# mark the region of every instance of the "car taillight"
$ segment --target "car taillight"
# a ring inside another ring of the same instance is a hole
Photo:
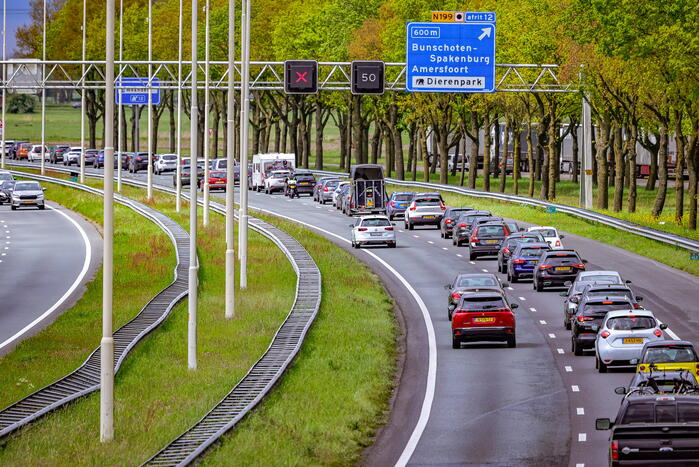
[[[509,254],[510,252],[511,251],[507,248],[504,248],[503,250],[503,254]]]
[[[556,246],[561,246],[561,243],[559,239],[558,241],[557,239],[555,247]]]
[[[323,191],[327,193],[329,191],[328,188],[329,187],[324,187]]]
[[[458,227],[463,228],[467,227],[466,226],[466,224],[464,223],[462,223],[458,225]]]
[[[369,229],[361,227],[357,229],[359,230],[357,231],[364,232],[362,231],[366,231]]]
[[[472,236],[470,239],[471,242],[478,242],[479,240],[476,236]]]
[[[599,335],[603,338],[605,338],[609,337],[610,333],[609,332],[605,330],[606,331],[604,331]]]
[[[583,323],[581,322],[588,321],[595,319],[591,317],[579,316],[577,317],[577,321]]]
[[[416,206],[414,204],[410,206],[409,209],[410,211],[414,211],[416,210]]]
[[[440,209],[442,210],[446,210],[446,206],[440,201]]]
[[[634,309],[639,309],[640,307],[641,306],[637,303],[634,303],[633,305]]]
[[[639,367],[639,371],[644,371],[646,367],[644,366],[646,365],[640,365]]]
[[[544,270],[549,269],[553,267],[553,265],[540,265],[539,268],[540,270]]]
[[[585,268],[585,264],[584,263],[580,263],[578,264],[574,264],[573,267],[584,269]]]
[[[452,220],[450,219],[446,219],[445,222],[447,224],[451,224],[452,222]]]
[[[654,333],[657,337],[661,337],[662,335],[662,331],[658,329],[656,329],[655,328]]]
[[[352,208],[356,207],[355,206],[354,203],[351,203],[350,206]]]
[[[396,202],[392,201],[389,203],[392,208],[395,208],[395,203]]]
[[[524,264],[525,262],[525,260],[523,259],[514,259],[513,262],[513,264]]]
[[[452,299],[457,300],[461,299],[460,298],[460,293],[458,292],[453,292],[451,295]]]
[[[389,231],[393,231],[394,230],[393,227],[385,227],[385,230]]]
[[[619,460],[619,456],[618,443],[617,441],[612,441],[611,446],[611,459],[614,460]]]

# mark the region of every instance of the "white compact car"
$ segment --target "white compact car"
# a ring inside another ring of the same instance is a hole
[[[396,248],[396,240],[395,231],[393,225],[386,216],[380,215],[373,215],[369,216],[364,216],[357,219],[354,224],[349,224],[352,229],[351,234],[351,240],[353,248],[359,248],[364,245],[369,245],[384,244],[391,248]]]
[[[556,228],[549,226],[535,226],[527,229],[529,231],[535,231],[541,233],[545,240],[553,250],[557,250],[564,249],[563,245],[561,241],[564,237],[563,235],[559,235]]]
[[[334,190],[332,194],[332,205],[337,208],[339,209],[340,197],[341,188],[346,185],[350,185],[348,181],[341,181]]]
[[[270,172],[264,180],[264,190],[266,194],[271,194],[276,191],[284,191],[285,186],[287,178],[290,176],[290,171],[286,170],[276,170]]]
[[[177,154],[159,154],[153,165],[153,170],[155,174],[160,174],[166,171],[172,171],[176,170],[177,164]]]
[[[28,161],[41,161],[41,157],[42,145],[32,145],[30,150],[28,154]],[[44,146],[44,159],[49,161],[50,152],[48,148]]]
[[[63,165],[69,166],[74,164],[76,165],[80,165],[79,163],[82,150],[82,147],[71,147],[69,151],[64,155],[63,161]]]
[[[596,359],[596,367],[600,373],[605,373],[610,366],[633,367],[630,360],[640,358],[644,344],[651,341],[663,340],[663,330],[667,329],[667,324],[660,324],[651,311],[647,310],[619,310],[608,312],[598,332],[595,343]]]
[[[446,209],[446,207],[441,200],[441,196],[437,193],[419,193],[414,196],[407,209],[405,211],[404,222],[406,230],[413,230],[416,225],[434,225],[438,230],[440,227],[440,223]]]

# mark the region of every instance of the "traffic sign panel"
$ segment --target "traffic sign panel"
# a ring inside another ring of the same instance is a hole
[[[117,105],[143,105],[148,104],[148,78],[122,78],[117,81],[115,91],[115,100]],[[152,78],[150,82],[151,103],[154,105],[160,105],[160,83],[158,78]]]
[[[318,62],[314,60],[288,60],[284,62],[284,76],[285,92],[288,94],[313,94],[317,93],[318,87],[317,79],[318,75]]]
[[[410,92],[495,92],[495,23],[493,14],[493,22],[439,23],[407,23],[406,90]]]
[[[381,61],[353,61],[351,65],[351,90],[352,94],[370,94],[379,95],[384,93],[385,63]]]

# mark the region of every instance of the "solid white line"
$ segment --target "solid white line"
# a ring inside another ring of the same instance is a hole
[[[402,467],[408,463],[423,433],[429,419],[435,392],[436,380],[437,358],[436,341],[434,327],[427,307],[418,293],[403,276],[385,261],[373,252],[366,250],[361,250],[375,259],[387,269],[403,284],[416,301],[421,311],[426,328],[428,340],[428,363],[427,382],[419,419],[396,465]],[[310,228],[336,238],[345,243],[351,243],[348,239],[311,224],[261,208],[250,206],[253,209],[306,226]]]
[[[67,299],[80,285],[88,271],[91,260],[92,248],[87,234],[79,224],[67,214],[59,210],[46,206],[51,210],[58,213],[70,221],[80,234],[85,245],[85,260],[82,268],[76,279],[65,293],[46,311],[19,331],[0,344],[0,350],[12,343],[21,336],[30,330],[53,312],[64,303]]]
[[[584,415],[585,413],[585,411],[583,407],[579,407],[577,408],[576,409],[577,415]]]
[[[576,467],[585,467],[585,464],[583,463],[578,463],[577,462]]]
[[[564,349],[560,348],[557,348],[557,352],[560,354],[564,354]]]
[[[566,366],[564,367],[566,372],[572,372],[573,370],[571,366]]]
[[[572,392],[579,392],[580,390],[578,385],[572,385],[571,388]]]
[[[586,437],[586,433],[579,433],[578,436],[578,441],[581,442],[585,442],[587,440]]]

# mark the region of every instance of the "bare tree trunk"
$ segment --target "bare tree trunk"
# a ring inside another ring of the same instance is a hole
[[[577,120],[571,120],[570,126],[572,126],[571,130],[572,146],[572,183],[579,183],[579,174],[580,170],[579,155],[579,148],[578,131],[579,125]]]
[[[518,122],[512,126],[513,134],[513,191],[515,195],[519,195],[519,180],[520,176],[521,156],[521,126],[520,122]]]
[[[613,208],[614,212],[618,212],[622,210],[624,191],[624,175],[625,169],[623,148],[622,129],[621,125],[616,122],[613,125],[614,138],[613,145],[613,151],[615,164],[614,189],[614,193]]]
[[[632,122],[629,127],[629,137],[626,143],[627,147],[628,162],[629,168],[629,190],[627,206],[628,212],[632,213],[636,212],[637,194],[636,163],[637,155],[636,148],[637,136],[638,136],[636,123]]]
[[[484,121],[484,134],[483,157],[483,174],[484,180],[483,187],[484,191],[490,191],[490,175],[491,163],[490,152],[492,139],[491,138],[491,129],[492,123],[489,111],[486,110]]]
[[[650,167],[648,179],[645,190],[650,191],[655,189],[657,184],[658,176],[659,160],[658,162],[659,154],[659,135],[655,134],[655,143],[650,145],[650,148],[646,146],[650,153]],[[649,138],[648,141],[650,143]]]
[[[685,159],[685,149],[686,139],[683,132],[682,123],[682,112],[675,110],[675,130],[676,152],[675,177],[675,223],[682,226],[684,211],[684,176],[683,178]]]
[[[652,212],[653,217],[657,217],[661,215],[663,210],[666,199],[668,176],[667,166],[668,144],[668,133],[667,122],[661,120],[660,127],[660,132],[658,158],[658,168],[659,184]]]
[[[689,218],[688,223],[688,227],[693,230],[697,230],[697,195],[699,160],[699,119],[696,114],[691,114],[692,126],[692,133],[691,133],[686,154],[689,175],[688,200]]]
[[[176,147],[176,119],[174,109],[175,94],[174,91],[169,91],[169,99],[166,99],[166,104],[168,108],[169,120],[169,153],[175,153]]]
[[[475,189],[478,171],[479,136],[479,127],[477,115],[476,111],[471,111],[471,115],[470,126],[471,130],[468,135],[471,140],[471,149],[469,158],[468,183],[468,189]]]
[[[608,209],[608,165],[606,156],[609,143],[610,125],[609,121],[604,117],[600,117],[598,124],[599,130],[597,134],[596,145],[596,157],[598,169],[597,171],[598,187],[598,192],[596,202],[597,209]]]
[[[509,144],[509,136],[510,130],[512,123],[510,118],[505,118],[505,125],[503,131],[503,150],[501,159],[502,163],[500,169],[499,178],[500,176],[499,190],[501,193],[505,193],[506,183],[507,167]],[[499,136],[498,139],[499,142]]]
[[[397,178],[401,180],[405,180],[404,165],[404,157],[402,139],[402,132],[399,128],[395,128],[393,132],[394,153],[396,174]]]
[[[381,151],[382,141],[382,129],[378,119],[374,120],[374,131],[371,140],[371,164],[377,164],[378,162],[379,155]]]
[[[558,124],[552,116],[552,120],[549,125],[548,130],[547,153],[548,151],[548,174],[544,175],[544,177],[548,177],[548,182],[546,199],[551,200],[555,200],[556,196],[556,182],[558,174],[559,158],[558,132],[559,128]]]
[[[409,127],[409,145],[408,149],[409,169],[411,173],[411,180],[416,182],[417,172],[417,150],[416,138],[417,126],[415,122],[412,122]]]
[[[526,138],[527,150],[527,156],[529,173],[530,177],[529,178],[528,195],[530,198],[534,196],[535,181],[536,179],[534,172],[535,163],[534,158],[534,150],[532,136],[532,120],[530,115],[527,124],[527,134]]]
[[[419,127],[419,131],[420,149],[422,155],[423,165],[423,182],[429,182],[429,162],[427,142],[427,136],[426,132],[425,125],[421,123]]]

